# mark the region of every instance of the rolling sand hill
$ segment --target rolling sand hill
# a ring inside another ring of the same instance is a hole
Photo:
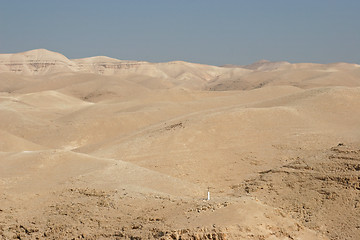
[[[358,239],[360,229],[360,65],[344,63],[322,64],[275,62],[262,61],[246,66],[229,66],[219,67],[178,61],[165,63],[127,61],[104,57],[69,59],[61,54],[42,49],[21,53],[0,55],[0,238],[6,239],[260,239]],[[206,200],[209,188],[212,199]]]

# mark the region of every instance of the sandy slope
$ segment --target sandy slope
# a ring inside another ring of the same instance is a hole
[[[103,57],[69,60],[63,55],[42,49],[16,54],[0,55],[0,234],[3,239],[19,238],[24,239],[212,239],[357,239],[360,234],[360,197],[359,192],[360,124],[360,69],[358,65],[342,63],[324,65],[260,62],[247,66],[219,67],[181,62],[156,63],[125,61]],[[211,192],[211,201],[205,201],[208,187]]]

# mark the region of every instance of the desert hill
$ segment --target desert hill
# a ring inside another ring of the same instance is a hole
[[[69,239],[314,239],[357,239],[360,234],[360,194],[360,128],[360,65],[346,63],[325,64],[274,62],[262,61],[246,66],[214,66],[177,61],[164,63],[119,60],[103,56],[71,60],[60,54],[43,49],[15,54],[0,54],[0,235],[2,239]],[[212,199],[206,200],[208,188]]]
[[[0,54],[0,73],[15,73],[24,76],[72,73],[81,73],[116,76],[119,78],[131,79],[136,83],[151,89],[183,88],[193,90],[247,90],[257,88],[268,85],[290,85],[303,88],[321,87],[330,86],[359,86],[358,79],[360,75],[360,65],[345,63],[321,64],[311,64],[307,63],[291,64],[287,62],[272,62],[264,60],[245,66],[221,67],[199,64],[190,63],[179,61],[163,63],[153,63],[137,61],[130,61],[122,60],[101,56],[71,60],[58,53],[42,49],[37,49],[21,53],[11,54]]]

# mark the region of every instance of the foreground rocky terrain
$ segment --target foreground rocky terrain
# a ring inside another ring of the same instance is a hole
[[[61,54],[41,49],[22,53],[0,54],[0,238],[6,239],[357,239],[360,234],[360,107],[360,65],[346,63],[316,64],[261,61],[248,66],[212,66],[182,62],[156,63],[125,61],[103,57],[70,60]],[[210,188],[211,200],[206,200]]]

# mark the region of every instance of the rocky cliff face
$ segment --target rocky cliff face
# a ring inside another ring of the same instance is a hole
[[[98,56],[94,57],[78,59],[71,60],[78,65],[78,66],[82,71],[94,73],[107,75],[111,75],[118,74],[120,71],[129,69],[133,68],[137,68],[141,65],[147,65],[151,63],[145,62],[144,62],[120,60],[104,56]]]

